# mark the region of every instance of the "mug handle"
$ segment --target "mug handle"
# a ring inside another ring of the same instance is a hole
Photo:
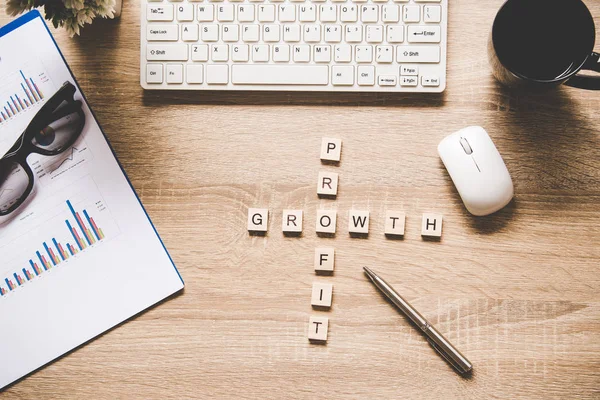
[[[565,85],[577,88],[592,90],[600,90],[600,76],[596,77],[575,75],[567,81],[566,80]],[[584,64],[581,69],[584,70],[589,70],[597,72],[600,72],[600,54],[593,51]]]

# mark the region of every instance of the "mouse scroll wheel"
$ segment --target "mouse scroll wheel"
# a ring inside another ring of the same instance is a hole
[[[467,155],[469,155],[473,153],[473,151],[469,143],[466,138],[462,137],[461,136],[460,143],[464,150]]]

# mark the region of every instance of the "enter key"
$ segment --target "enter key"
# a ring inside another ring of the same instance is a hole
[[[408,27],[408,32],[407,36],[408,42],[415,43],[439,43],[441,39],[441,30],[440,26],[425,26],[413,25]]]

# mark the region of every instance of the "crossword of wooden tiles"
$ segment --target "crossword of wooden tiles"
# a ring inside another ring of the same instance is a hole
[[[316,209],[315,231],[319,236],[335,236],[337,228],[337,209]],[[352,236],[366,237],[369,233],[370,223],[370,210],[357,210],[353,209],[348,211],[348,233]],[[321,311],[330,309],[332,305],[333,293],[333,285],[329,283],[315,282],[312,287],[311,298],[311,305],[314,310]],[[339,173],[331,171],[320,171],[317,180],[317,196],[322,198],[335,199],[338,194]],[[314,270],[317,275],[333,275],[335,263],[335,249],[331,247],[317,247],[314,254]],[[304,211],[300,210],[284,209],[282,213],[281,225],[283,234],[290,236],[301,236],[303,229]],[[404,237],[406,216],[403,211],[387,210],[384,219],[384,234],[389,237]],[[248,208],[247,230],[261,235],[268,233],[269,212],[268,208]],[[341,158],[342,140],[333,138],[322,138],[320,158],[324,164],[338,165]],[[329,326],[329,318],[312,315],[309,319],[308,338],[310,342],[327,342]],[[426,237],[441,238],[443,218],[441,214],[423,213],[421,224],[421,236]]]

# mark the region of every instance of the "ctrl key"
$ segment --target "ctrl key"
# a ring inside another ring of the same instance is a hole
[[[154,64],[147,64],[146,69],[146,82],[149,84],[159,84],[163,82],[163,68],[162,64],[152,63]]]
[[[324,343],[327,341],[328,329],[328,325],[329,319],[325,317],[310,317],[309,321],[308,334],[308,338],[310,342],[319,343]]]

